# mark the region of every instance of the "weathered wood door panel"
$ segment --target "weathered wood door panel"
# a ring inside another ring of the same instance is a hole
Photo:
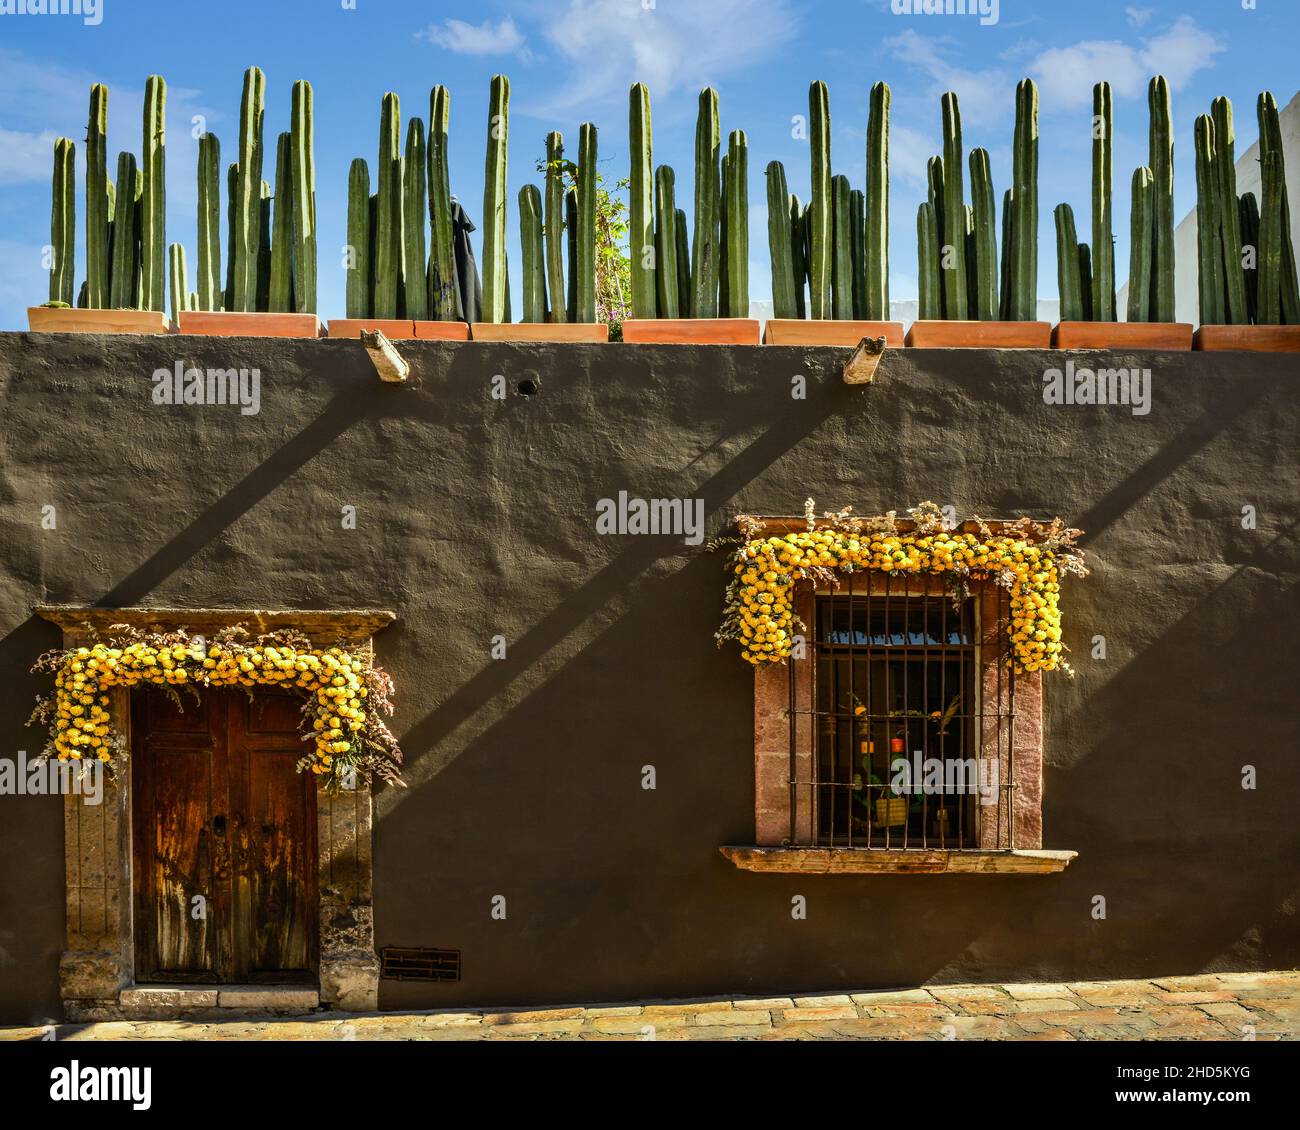
[[[186,697],[183,712],[161,691],[153,687],[133,695],[133,831],[135,846],[136,980],[234,982],[314,980],[317,961],[316,809],[312,778],[294,770],[303,750],[298,731],[300,699],[284,691],[260,690],[253,698],[234,690],[205,691],[197,704]],[[197,897],[206,900],[205,914],[195,914]]]

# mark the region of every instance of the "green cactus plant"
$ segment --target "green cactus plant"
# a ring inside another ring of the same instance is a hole
[[[824,82],[816,81],[809,86],[809,137],[811,160],[811,186],[809,249],[809,308],[812,319],[833,318],[833,222],[834,196],[832,182],[830,120],[828,88]]]
[[[311,85],[301,80],[294,83],[291,98],[292,231],[293,249],[293,308],[300,313],[317,314],[318,255],[316,205],[316,179],[314,149],[314,100]]]
[[[1221,212],[1218,196],[1221,179],[1216,133],[1213,120],[1209,115],[1202,114],[1195,119],[1194,136],[1197,201],[1198,288],[1200,323],[1215,325],[1224,324],[1227,318]]]
[[[865,296],[864,317],[870,320],[887,320],[890,316],[889,279],[889,129],[891,90],[885,82],[877,82],[871,87],[866,150],[867,162],[865,240]]]
[[[373,317],[377,319],[391,319],[399,317],[403,252],[403,200],[400,99],[390,91],[382,99],[378,162],[376,175],[377,193],[376,227],[372,251],[374,278]]]
[[[933,204],[927,201],[919,206],[917,224],[918,248],[918,319],[929,320],[942,318],[942,284],[940,269],[938,225]]]
[[[1285,208],[1285,187],[1282,152],[1279,148],[1264,152],[1261,158],[1262,174],[1262,190],[1259,225],[1259,268],[1257,290],[1257,323],[1261,325],[1276,325],[1285,324],[1283,299],[1284,243],[1289,242],[1288,235],[1284,230]]]
[[[579,158],[577,170],[577,202],[578,206],[576,283],[577,291],[576,322],[593,323],[597,321],[596,294],[596,234],[598,140],[596,126],[590,123],[583,123],[579,129]]]
[[[927,163],[927,202],[934,216],[936,227],[936,256],[933,268],[938,274],[940,281],[940,296],[935,317],[939,319],[946,317],[946,294],[943,288],[943,234],[945,230],[944,208],[945,208],[944,164],[942,156],[932,156]]]
[[[836,320],[848,320],[853,318],[853,277],[852,273],[850,183],[845,175],[832,176],[831,189],[832,213],[831,265],[832,269],[832,292],[831,315]]]
[[[1169,323],[1175,320],[1174,167],[1174,147],[1170,88],[1164,76],[1156,76],[1150,81],[1148,95],[1150,114],[1150,167],[1153,178],[1153,247],[1151,295],[1151,321]]]
[[[794,317],[804,319],[807,315],[805,297],[808,269],[805,241],[804,207],[797,195],[791,194],[789,198],[787,233],[791,249],[790,255],[793,269],[795,310]]]
[[[428,303],[425,222],[427,203],[427,172],[423,121],[417,117],[408,123],[403,171],[403,245],[402,265],[405,282],[405,318],[424,322],[429,316]]]
[[[561,298],[566,295],[565,270],[565,201],[563,136],[554,130],[546,137],[545,201],[545,231],[547,282],[552,304],[551,322],[562,323],[569,321],[567,305]]]
[[[1244,324],[1254,324],[1257,320],[1258,280],[1259,211],[1255,194],[1247,192],[1241,195],[1238,201],[1239,222],[1241,235],[1243,274],[1245,286],[1247,320]],[[1247,260],[1247,248],[1251,256]]]
[[[565,192],[565,222],[567,265],[567,321],[572,322],[578,321],[578,271],[579,253],[578,236],[579,214],[578,193],[576,187],[568,187]]]
[[[1215,146],[1217,154],[1215,196],[1218,214],[1217,229],[1223,258],[1224,280],[1224,315],[1227,323],[1237,325],[1248,324],[1250,316],[1246,290],[1246,276],[1242,264],[1242,250],[1243,244],[1235,168],[1235,133],[1232,104],[1225,96],[1213,100],[1211,108]]]
[[[138,171],[135,156],[127,151],[119,155],[117,167],[114,221],[114,241],[109,306],[115,309],[135,309],[135,293],[138,257],[138,240],[135,203],[138,192]]]
[[[1093,88],[1092,176],[1092,271],[1090,293],[1090,303],[1095,319],[1102,322],[1116,322],[1113,217],[1113,112],[1111,88],[1109,82],[1099,82]]]
[[[1009,282],[1009,320],[1032,321],[1037,320],[1037,246],[1039,207],[1038,201],[1039,103],[1037,87],[1031,79],[1024,79],[1017,86],[1013,154],[1012,217],[1011,226],[1012,248]]]
[[[1075,222],[1071,207],[1064,203],[1057,206],[1055,213],[1057,248],[1058,282],[1060,301],[1060,321],[1065,322],[1075,322],[1083,320],[1083,306],[1079,265],[1079,247]]]
[[[974,282],[975,300],[968,312],[971,318],[985,321],[998,320],[1000,307],[998,250],[998,234],[995,197],[991,175],[990,158],[986,149],[976,148],[969,153],[969,164],[972,196],[974,261],[968,264],[968,271]]]
[[[364,159],[356,158],[351,162],[348,184],[346,297],[346,316],[351,319],[363,319],[371,316],[370,219],[369,213],[370,179],[368,167]]]
[[[142,224],[139,234],[141,249],[142,292],[140,302],[142,308],[160,312],[165,311],[167,259],[165,232],[165,127],[166,85],[161,76],[151,74],[146,81],[143,115],[143,143],[140,175],[143,189]]]
[[[1078,271],[1080,283],[1080,291],[1082,311],[1082,320],[1090,322],[1095,320],[1092,300],[1093,290],[1093,262],[1090,247],[1085,243],[1079,243],[1078,248]]]
[[[543,241],[543,204],[541,194],[535,185],[528,184],[519,191],[520,232],[523,264],[523,322],[542,323],[546,321],[546,295]]]
[[[1277,157],[1276,176],[1281,208],[1279,234],[1282,245],[1280,249],[1280,304],[1282,324],[1300,324],[1300,283],[1298,279],[1296,254],[1291,235],[1292,230],[1285,167],[1284,147],[1277,105],[1272,93],[1265,91],[1257,99],[1257,115],[1259,126],[1261,166],[1265,164],[1274,153]],[[1267,207],[1267,201],[1261,200],[1261,242],[1264,238],[1263,212]],[[1261,256],[1269,249],[1261,246]]]
[[[169,248],[171,321],[178,325],[180,321],[179,314],[190,309],[186,273],[186,259],[184,246],[179,243],[172,243]]]
[[[723,152],[720,162],[719,215],[718,263],[719,267],[719,293],[718,316],[724,318],[729,317],[728,250],[729,243],[728,232],[727,202],[729,190],[729,178],[730,162],[728,153]]]
[[[455,320],[457,316],[457,284],[452,217],[453,213],[449,175],[449,91],[439,84],[431,90],[427,151],[427,173],[430,220],[430,254],[427,283],[428,316],[435,320]]]
[[[75,295],[76,208],[75,145],[69,138],[61,137],[55,141],[51,215],[51,241],[52,255],[49,284],[49,301],[72,305]]]
[[[698,318],[718,317],[720,264],[719,257],[721,179],[720,160],[721,143],[717,92],[710,87],[700,91],[695,144],[694,230],[690,275],[692,281],[691,316]]]
[[[91,88],[86,140],[86,267],[87,301],[89,308],[102,309],[110,306],[112,264],[108,241],[108,227],[115,209],[110,202],[107,175],[107,137],[108,91],[103,84],[95,84]]]
[[[796,281],[792,242],[790,236],[789,202],[790,198],[785,170],[781,162],[773,160],[766,168],[766,186],[769,252],[771,264],[773,303],[773,317],[780,319],[792,319],[796,317]]]
[[[277,138],[275,180],[270,248],[270,273],[267,309],[274,312],[292,312],[294,304],[294,257],[292,204],[293,176],[291,161],[291,134],[283,131]]]
[[[865,251],[865,192],[854,189],[849,194],[850,254],[852,276],[852,316],[856,319],[866,319],[866,274]]]
[[[656,266],[654,251],[654,179],[652,159],[651,109],[648,89],[642,82],[631,86],[629,98],[629,141],[631,157],[629,192],[629,245],[632,317],[637,318],[654,318],[657,307]]]
[[[677,208],[675,229],[677,248],[677,265],[679,305],[683,317],[688,316],[690,299],[693,293],[692,288],[690,234],[684,209]]]
[[[965,244],[966,240],[961,121],[957,95],[948,91],[941,98],[944,147],[943,164],[944,175],[942,245],[942,271],[945,317],[960,320],[968,318],[968,289]]]
[[[261,229],[260,218],[263,157],[263,127],[265,103],[265,77],[259,68],[251,67],[245,73],[241,103],[237,184],[235,199],[236,220],[235,225],[233,304],[226,307],[241,312],[256,311]]]
[[[744,131],[736,130],[729,135],[727,193],[725,203],[728,236],[724,251],[727,263],[728,316],[744,318],[749,316],[749,284],[748,275],[749,253],[748,160],[747,139]]]
[[[227,170],[227,251],[225,285],[221,308],[226,311],[232,311],[236,309],[234,298],[237,267],[236,257],[239,240],[239,226],[238,211],[240,183],[238,163],[231,163]]]
[[[198,309],[212,311],[220,309],[223,303],[221,280],[220,189],[221,164],[219,140],[215,134],[205,133],[199,137],[197,177],[198,181],[197,231],[198,241],[197,267]]]
[[[492,77],[490,89],[483,217],[482,250],[483,317],[486,322],[498,323],[507,320],[508,286],[506,276],[507,190],[506,188],[509,117],[509,79],[502,74]]]
[[[259,220],[260,232],[256,296],[254,310],[259,311],[267,311],[271,309],[270,300],[272,256],[271,244],[273,233],[272,216],[273,193],[269,183],[265,180],[261,183],[259,206]]]
[[[1151,268],[1153,251],[1155,191],[1152,170],[1147,167],[1140,167],[1133,173],[1132,184],[1129,286],[1127,320],[1131,322],[1152,322],[1152,273]]]
[[[675,205],[675,171],[665,164],[655,170],[655,226],[657,313],[658,318],[679,318],[681,296],[679,288],[677,225],[678,215]]]

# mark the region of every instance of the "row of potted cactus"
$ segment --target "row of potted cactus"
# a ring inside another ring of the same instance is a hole
[[[199,138],[197,279],[189,290],[184,246],[165,243],[165,84],[158,75],[146,81],[142,156],[119,155],[116,183],[107,176],[107,89],[92,87],[86,145],[86,281],[75,291],[75,146],[65,137],[55,142],[49,304],[31,311],[33,327],[164,331],[167,300],[181,332],[318,334],[315,180],[311,86],[293,85],[290,128],[276,140],[274,188],[264,180],[265,77],[252,67],[244,77],[237,160],[227,168],[227,259],[221,280],[220,145],[212,133]],[[1037,320],[1038,92],[1031,79],[1017,85],[1012,184],[1004,191],[1000,227],[987,149],[964,152],[960,108],[953,92],[941,98],[943,151],[927,163],[928,193],[917,214],[919,316],[905,339],[911,345],[1191,348],[1191,327],[1174,322],[1173,146],[1169,84],[1159,75],[1150,83],[1150,161],[1133,174],[1128,322],[1117,322],[1113,236],[1111,88],[1104,81],[1093,88],[1091,245],[1081,240],[1069,205],[1055,209],[1061,319],[1057,329]],[[470,329],[457,286],[448,149],[450,95],[441,85],[431,92],[428,124],[411,118],[402,149],[400,103],[392,92],[383,97],[374,187],[366,160],[354,159],[348,176],[347,317],[330,323],[338,336],[378,327],[395,336],[606,340],[607,327],[596,319],[597,130],[590,122],[580,126],[578,162],[565,162],[561,134],[547,135],[543,184],[519,191],[523,321],[512,323],[506,241],[510,82],[500,74],[491,80],[482,220],[482,317]],[[758,342],[758,322],[749,319],[748,146],[743,130],[732,130],[724,146],[716,90],[700,92],[691,226],[676,200],[676,172],[653,161],[649,90],[638,82],[629,98],[629,316],[621,323],[624,341]],[[765,170],[774,317],[767,321],[767,342],[853,344],[867,336],[903,344],[902,325],[889,320],[889,87],[877,82],[870,92],[865,187],[856,189],[831,166],[829,95],[823,82],[808,92],[812,196],[807,206],[789,191],[784,166],[774,160]],[[1264,192],[1237,196],[1231,103],[1222,97],[1195,123],[1202,345],[1290,347],[1300,329],[1300,305],[1276,102],[1266,93],[1258,100]]]

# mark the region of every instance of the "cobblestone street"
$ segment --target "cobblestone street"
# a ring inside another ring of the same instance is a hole
[[[1300,1030],[1300,971],[1227,973],[1142,980],[954,986],[886,992],[559,1008],[523,1011],[444,1011],[340,1016],[326,1012],[297,1018],[113,1022],[59,1026],[53,1031],[59,1040],[744,1040],[827,1040],[850,1039],[915,1040],[978,1039],[1007,1040],[1294,1040]],[[0,1041],[37,1040],[50,1036],[49,1028],[0,1028]]]

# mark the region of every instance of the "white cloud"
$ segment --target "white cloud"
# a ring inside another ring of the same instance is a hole
[[[494,24],[491,18],[476,26],[458,19],[448,19],[442,25],[432,24],[416,36],[454,53],[466,55],[500,55],[515,54],[523,57],[528,55],[526,39],[511,17],[507,16]]]
[[[1150,8],[1141,8],[1134,6],[1130,6],[1125,8],[1125,15],[1128,22],[1131,26],[1139,29],[1145,26],[1154,14],[1154,9]]]
[[[51,131],[31,133],[0,128],[0,150],[4,155],[4,160],[0,164],[0,187],[39,182],[48,184],[51,180],[53,167],[53,148],[57,135]]]
[[[1002,67],[973,70],[961,66],[958,60],[969,55],[953,39],[945,37],[923,37],[910,27],[898,35],[885,39],[881,45],[896,58],[929,76],[932,81],[930,92],[935,98],[948,90],[958,94],[963,120],[980,124],[1002,121],[1009,93],[1014,91],[1015,78]]]
[[[559,54],[575,63],[574,81],[561,87],[541,113],[552,116],[570,108],[617,98],[625,101],[628,86],[634,81],[646,82],[655,98],[666,98],[677,92],[720,83],[721,78],[771,58],[792,41],[799,18],[787,0],[699,0],[686,4],[659,4],[651,8],[626,0],[568,0],[567,10],[548,21],[547,39]]]
[[[1138,47],[1118,40],[1091,40],[1043,52],[1030,67],[1030,72],[1039,83],[1044,102],[1055,108],[1075,108],[1091,104],[1092,86],[1099,81],[1109,80],[1116,97],[1133,98],[1144,94],[1151,75],[1164,74],[1174,92],[1183,89],[1197,72],[1214,65],[1214,56],[1226,49],[1213,35],[1201,29],[1191,17],[1181,16],[1161,34],[1143,39]]]

